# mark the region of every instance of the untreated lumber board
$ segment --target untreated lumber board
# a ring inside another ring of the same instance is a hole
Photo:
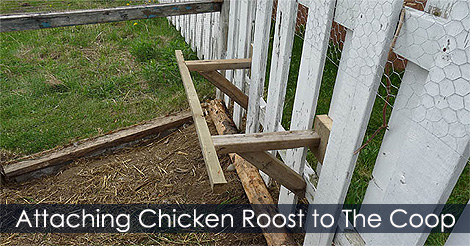
[[[259,173],[257,168],[256,168],[237,154],[229,154],[231,160],[234,166],[240,179],[246,194],[251,204],[267,204],[262,207],[252,206],[256,210],[255,212],[259,214],[269,214],[272,218],[277,212],[277,208],[272,197]],[[209,114],[217,130],[220,135],[231,134],[235,134],[238,132],[236,127],[232,120],[229,117],[223,104],[220,100],[215,100],[210,102],[209,110]],[[262,228],[264,236],[268,245],[296,245],[291,235],[286,232],[281,232],[271,233],[266,228]]]
[[[266,174],[291,191],[301,198],[305,196],[306,183],[302,176],[289,167],[270,153],[264,152],[252,152],[236,153],[248,161]]]
[[[218,159],[217,153],[213,144],[212,138],[201,107],[189,70],[186,65],[181,50],[176,50],[175,53],[176,58],[187,97],[191,110],[199,141],[206,167],[208,174],[212,190],[218,193],[219,187],[227,183]]]
[[[251,67],[251,58],[246,58],[248,59],[231,59],[209,60],[198,60],[186,61],[187,68],[191,71],[197,71],[201,72],[206,71],[227,70],[240,69],[247,69]]]
[[[130,142],[173,128],[178,127],[192,120],[191,112],[183,112],[178,114],[161,117],[144,124],[134,126],[99,137],[82,141],[78,144],[60,149],[48,151],[32,156],[23,158],[20,160],[9,163],[3,166],[5,177],[10,178],[48,167],[62,164],[104,149],[121,145],[121,144]]]
[[[213,141],[217,151],[220,154],[231,153],[254,152],[273,150],[287,149],[303,147],[309,147],[314,150],[320,143],[320,136],[312,130],[298,130],[296,131],[268,132],[259,133],[213,136]]]
[[[312,152],[320,163],[323,163],[323,161],[325,154],[327,145],[333,122],[331,118],[327,115],[317,115],[315,118],[314,124],[314,128],[315,132],[319,135],[321,140],[317,148],[312,149]]]
[[[42,13],[33,13],[9,15],[0,15],[0,32],[28,30],[50,28],[90,24],[114,22],[130,20],[143,19],[181,15],[213,12],[220,11],[222,2],[221,0],[203,0],[199,1],[174,3],[156,4],[99,9],[79,10],[62,12]]]
[[[245,109],[247,109],[248,105],[248,96],[236,86],[226,79],[223,75],[216,71],[208,71],[204,72],[199,72],[200,74],[220,90]]]

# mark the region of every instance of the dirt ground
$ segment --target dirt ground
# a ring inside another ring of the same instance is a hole
[[[4,204],[18,203],[23,204],[33,203],[82,204],[127,204],[134,203],[179,204],[194,204],[249,203],[236,172],[225,172],[228,183],[225,191],[221,194],[213,194],[210,189],[208,178],[199,145],[194,125],[185,125],[167,137],[148,140],[136,146],[125,148],[110,154],[78,160],[71,164],[55,175],[20,183],[7,184],[0,193],[0,201]],[[192,233],[190,234],[1,234],[0,245],[60,245],[64,244],[83,245],[114,245],[118,244],[147,245],[185,245],[190,244],[233,245],[266,245],[263,234],[226,234]],[[220,155],[219,159],[224,170],[231,163],[227,155]],[[215,128],[210,124],[211,131],[215,134]]]

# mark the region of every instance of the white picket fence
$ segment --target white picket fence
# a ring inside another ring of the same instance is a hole
[[[249,106],[246,112],[236,103],[234,107],[233,118],[237,126],[241,125],[242,116],[246,113],[246,133],[258,132],[260,123],[265,131],[283,131],[281,123],[295,29],[298,3],[309,7],[290,130],[312,129],[333,20],[347,29],[329,114],[334,121],[320,175],[306,161],[307,148],[278,151],[284,162],[303,175],[308,184],[306,197],[311,204],[343,204],[348,190],[357,158],[355,152],[362,144],[389,51],[403,9],[404,20],[393,50],[408,60],[389,122],[363,203],[372,204],[430,204],[445,203],[469,159],[470,148],[470,3],[465,0],[427,0],[424,12],[403,6],[403,0],[379,0],[375,1],[353,0],[278,0],[276,22],[272,23],[273,0],[225,0],[221,13],[215,13],[170,17],[170,21],[202,59],[248,58],[253,43],[251,75],[244,70],[226,71],[226,77],[249,95]],[[338,245],[424,244],[430,232],[418,234],[366,234],[318,233],[306,234],[304,245],[328,245],[333,241]],[[469,235],[453,233],[445,245],[469,244]],[[291,204],[296,202],[296,197],[285,188],[281,188],[279,203]],[[275,24],[271,66],[267,67],[268,50],[271,24]],[[269,84],[266,103],[263,98],[266,71],[269,71]],[[310,180],[318,175],[318,184],[314,185]]]

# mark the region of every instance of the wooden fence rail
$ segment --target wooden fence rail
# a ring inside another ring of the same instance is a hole
[[[101,9],[79,10],[62,12],[42,13],[31,13],[11,15],[0,15],[0,32],[19,31],[80,25],[115,22],[130,20],[155,18],[159,17],[176,16],[192,14],[213,12],[220,11],[222,2],[221,0],[199,0],[201,1],[175,3],[155,4],[150,5],[130,6]]]

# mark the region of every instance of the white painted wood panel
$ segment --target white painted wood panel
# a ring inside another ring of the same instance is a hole
[[[254,39],[251,73],[251,78],[249,90],[249,103],[247,111],[246,130],[247,133],[254,133],[259,131],[260,100],[263,96],[267,63],[270,34],[270,29],[272,16],[273,0],[257,0]]]
[[[290,130],[304,130],[312,128],[323,72],[328,46],[335,4],[335,0],[324,0],[320,1],[312,1],[310,5],[303,45],[301,60],[295,98],[292,114]],[[308,148],[287,149],[285,163],[294,170],[299,173],[304,173],[305,161]],[[279,199],[279,204],[295,204],[297,200],[294,194],[284,187],[281,187]],[[287,211],[281,211],[284,213],[290,213],[294,206]],[[283,206],[283,208],[288,208],[288,206]]]
[[[298,0],[284,0],[277,3],[276,19],[274,27],[275,29],[274,33],[268,89],[267,102],[267,108],[270,110],[266,110],[264,132],[270,132],[277,131],[280,125],[282,118],[285,96],[290,65],[291,56],[295,30],[298,4]],[[269,185],[270,177],[261,172],[264,181]],[[271,152],[275,155],[276,151]]]
[[[351,49],[343,51],[342,55],[346,56],[344,60],[346,66],[343,72],[343,81],[338,96],[342,100],[336,105],[339,109],[335,115],[324,162],[318,184],[314,204],[339,204],[343,203],[348,189],[357,158],[354,152],[361,145],[370,115],[378,86],[383,73],[383,68],[386,61],[391,40],[393,36],[402,4],[402,1],[394,0],[382,0],[378,1],[360,1],[357,6],[361,13],[360,17],[356,19],[355,27],[351,39]],[[309,244],[322,245],[330,244],[334,235],[329,233],[306,234],[305,242]],[[339,215],[340,210],[335,213]]]
[[[227,59],[232,59],[236,58],[237,50],[238,46],[236,40],[238,40],[238,24],[239,2],[241,1],[235,0],[230,0],[229,23],[227,43]],[[226,77],[228,80],[233,82],[233,78],[234,72],[233,70],[226,70]],[[225,95],[224,100],[228,108],[230,104],[230,98]]]
[[[270,132],[275,131],[279,128],[279,123],[282,116],[288,77],[290,67],[290,63],[295,30],[298,3],[297,0],[286,0],[278,2],[276,17],[274,37],[269,80],[267,100],[267,107],[265,123],[264,131]]]
[[[409,62],[401,85],[389,123],[389,131],[385,134],[371,181],[363,203],[401,203],[424,204],[441,204],[446,202],[465,166],[470,156],[470,102],[470,90],[469,61],[465,53],[470,50],[466,38],[459,39],[459,35],[469,36],[470,24],[466,30],[463,26],[458,29],[459,24],[470,20],[468,12],[470,3],[459,1],[451,5],[453,9],[448,9],[448,20],[425,13],[408,9],[403,32],[397,41],[400,46],[400,52]],[[418,234],[395,235],[379,234],[363,235],[366,242],[376,244],[393,241],[399,244],[424,244],[429,232]],[[419,37],[427,34],[428,38],[420,46],[415,45]],[[467,15],[464,19],[459,19],[461,11],[466,9]],[[403,48],[406,44],[410,48]]]
[[[238,46],[237,51],[237,58],[247,58],[248,53],[251,42],[251,10],[254,1],[248,0],[240,0],[240,9],[238,21],[239,23],[239,27],[237,43]],[[233,110],[233,120],[236,126],[240,129],[242,121],[244,111],[242,107],[235,102]],[[245,75],[247,71],[239,69],[240,70],[235,70],[234,79],[234,84],[240,89],[244,92]]]

